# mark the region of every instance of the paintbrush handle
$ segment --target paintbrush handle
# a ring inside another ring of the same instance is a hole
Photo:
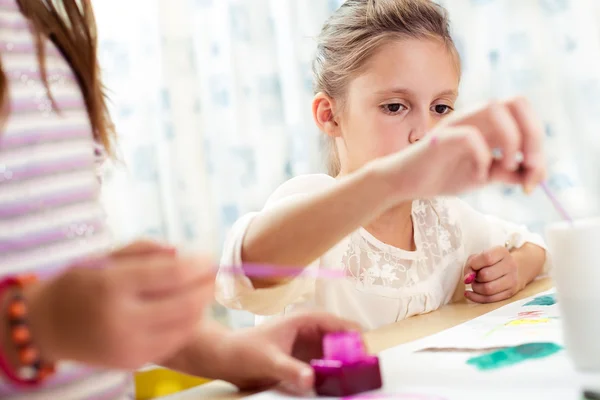
[[[296,277],[301,275],[308,278],[327,279],[337,279],[344,278],[345,274],[343,270],[317,269],[319,270],[303,268],[283,266],[279,266],[264,264],[253,264],[245,263],[242,267],[224,266],[219,266],[219,272],[235,275],[243,275],[256,278],[283,278]]]
[[[569,214],[557,199],[549,188],[547,184],[548,183],[543,182],[540,186],[553,205],[557,212],[561,215],[563,219],[572,223],[573,221]]]

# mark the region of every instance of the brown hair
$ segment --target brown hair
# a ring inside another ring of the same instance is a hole
[[[47,94],[52,102],[55,111],[59,111],[50,91],[45,65],[45,52],[44,39],[47,37],[56,45],[72,68],[82,91],[92,127],[95,140],[104,146],[108,154],[112,154],[112,141],[114,137],[114,126],[108,112],[104,90],[100,77],[100,70],[97,57],[97,37],[95,20],[90,0],[17,0],[22,12],[31,22],[35,30],[35,37],[41,76],[47,90]],[[4,72],[0,70],[0,108],[7,111],[7,81]]]
[[[333,98],[344,99],[349,81],[359,74],[367,61],[381,45],[392,40],[411,38],[437,39],[443,41],[459,62],[459,57],[450,34],[449,21],[446,10],[431,0],[347,0],[325,23],[318,38],[317,54],[313,64],[314,84],[315,93],[322,92]],[[326,137],[326,144],[328,173],[333,176],[339,175],[340,163],[334,138]]]

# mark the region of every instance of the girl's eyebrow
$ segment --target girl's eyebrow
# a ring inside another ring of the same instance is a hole
[[[455,90],[450,89],[452,90],[447,90],[443,91],[436,95],[436,97],[448,96],[457,97],[458,97],[458,92]]]
[[[402,95],[413,96],[414,92],[409,89],[405,88],[397,87],[398,88],[385,89],[377,92],[378,95],[389,94],[398,94]]]
[[[397,88],[385,89],[377,92],[376,95],[393,94],[397,94],[409,96],[415,96],[415,94],[412,90],[405,88],[399,87],[395,87]],[[449,96],[458,97],[458,91],[451,89],[445,90],[437,94],[435,97]]]

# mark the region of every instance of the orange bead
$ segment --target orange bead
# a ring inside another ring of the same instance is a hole
[[[9,316],[14,319],[19,319],[23,318],[26,314],[27,310],[25,303],[21,300],[16,300],[18,301],[15,301],[10,304],[8,312],[9,312]]]
[[[25,347],[19,351],[19,359],[22,365],[30,365],[32,364],[36,361],[38,357],[38,353],[36,349],[32,347]]]
[[[25,326],[17,326],[12,329],[12,339],[14,343],[18,345],[22,345],[30,341],[31,337],[31,335],[29,329]]]

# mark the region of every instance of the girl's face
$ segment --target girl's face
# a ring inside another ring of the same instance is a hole
[[[401,150],[421,139],[442,118],[452,112],[457,98],[460,74],[456,58],[441,41],[417,39],[393,41],[382,46],[370,59],[365,66],[364,73],[352,80],[348,89],[342,112],[336,118],[338,137],[336,141],[341,159],[343,173],[352,172],[372,160]]]

